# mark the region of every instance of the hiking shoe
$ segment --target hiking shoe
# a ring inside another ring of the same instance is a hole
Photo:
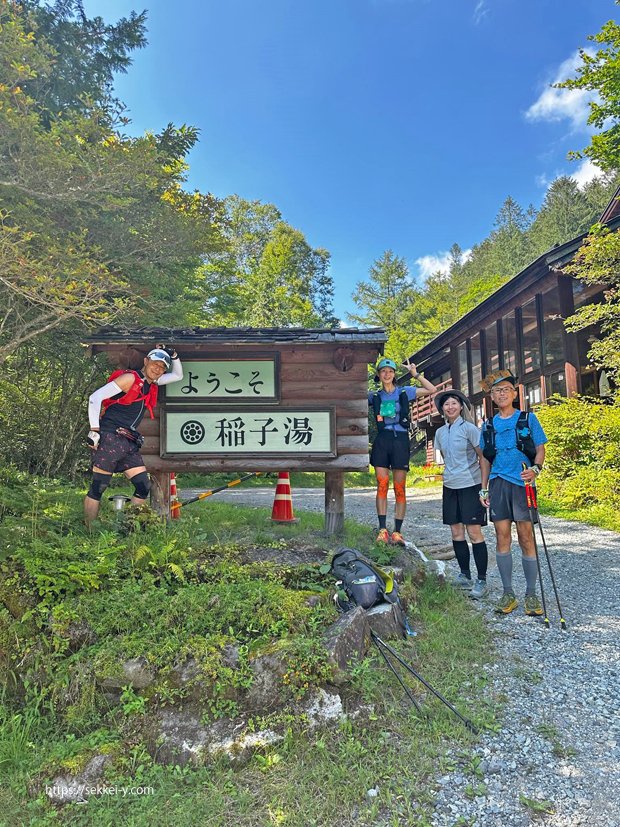
[[[396,545],[405,546],[405,541],[401,533],[397,531],[394,531],[391,536],[391,543]]]
[[[477,579],[473,587],[470,592],[469,596],[474,599],[481,599],[485,597],[489,594],[489,588],[487,584],[486,580]]]
[[[455,579],[453,584],[456,588],[464,590],[470,590],[473,585],[473,580],[461,572]]]
[[[540,601],[537,595],[525,595],[525,614],[529,616],[539,616],[543,615],[543,609]]]
[[[518,604],[515,594],[511,592],[508,592],[503,594],[495,608],[495,613],[505,614],[509,614],[517,608]]]
[[[390,539],[389,531],[385,528],[380,529],[376,539],[376,543],[388,543]]]

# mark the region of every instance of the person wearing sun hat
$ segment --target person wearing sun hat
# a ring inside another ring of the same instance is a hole
[[[405,544],[401,531],[406,511],[406,478],[409,467],[409,416],[410,404],[418,398],[429,395],[437,390],[435,386],[418,372],[416,365],[407,361],[402,364],[413,378],[419,380],[422,387],[409,386],[399,387],[395,384],[397,362],[384,356],[376,366],[375,381],[381,383],[381,390],[368,393],[368,404],[374,414],[377,425],[377,434],[372,446],[370,462],[375,469],[377,484],[376,506],[379,524],[378,543]],[[395,498],[395,512],[394,531],[390,534],[386,525],[390,469],[392,473]]]
[[[482,476],[481,503],[489,508],[497,539],[496,560],[504,592],[494,611],[501,614],[508,614],[517,608],[518,602],[513,589],[512,580],[513,561],[511,552],[512,536],[512,524],[516,523],[518,540],[522,553],[522,565],[526,581],[525,614],[539,617],[543,610],[536,592],[537,568],[535,543],[526,496],[525,483],[534,483],[542,468],[545,456],[545,444],[548,440],[535,414],[531,412],[524,414],[513,406],[518,395],[516,378],[509,370],[500,370],[488,375],[481,384],[498,408],[498,413],[483,424],[479,445],[483,453],[481,462]]]
[[[434,445],[442,454],[444,461],[442,504],[443,523],[450,526],[454,551],[460,570],[455,582],[456,587],[469,591],[471,598],[480,599],[488,594],[487,581],[488,551],[481,527],[487,524],[486,510],[480,499],[481,478],[480,459],[483,453],[479,447],[480,432],[474,423],[471,402],[460,390],[447,389],[435,395],[434,404],[446,423],[437,430],[434,437]],[[472,579],[470,563],[470,551],[466,536],[466,532],[471,542],[477,573],[476,583]]]
[[[106,384],[93,392],[89,398],[88,411],[90,428],[87,441],[92,452],[93,478],[84,502],[84,515],[87,528],[97,518],[102,497],[115,471],[122,472],[134,484],[133,503],[140,504],[147,499],[150,488],[150,481],[140,450],[143,440],[137,429],[146,411],[154,418],[153,410],[157,402],[157,390],[159,386],[178,381],[183,378],[182,366],[174,348],[170,352],[162,345],[158,345],[147,353],[140,371],[119,369],[111,374]]]

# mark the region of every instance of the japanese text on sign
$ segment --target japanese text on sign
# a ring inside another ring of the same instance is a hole
[[[166,387],[166,397],[168,401],[192,401],[197,399],[228,400],[255,400],[276,398],[275,361],[267,359],[250,360],[183,361],[184,377],[182,382],[172,383]]]
[[[332,453],[332,416],[330,411],[291,411],[285,410],[265,412],[256,411],[200,412],[181,412],[166,410],[166,424],[165,453],[276,453]]]

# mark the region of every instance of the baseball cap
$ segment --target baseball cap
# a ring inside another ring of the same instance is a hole
[[[396,371],[397,369],[397,365],[395,361],[389,358],[385,357],[379,361],[376,367],[376,371],[374,379],[377,383],[379,380],[379,371],[384,368],[390,368]]]

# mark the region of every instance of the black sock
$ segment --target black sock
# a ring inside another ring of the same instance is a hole
[[[472,547],[475,564],[477,569],[478,579],[482,580],[486,580],[488,561],[488,553],[486,543],[484,540],[479,543],[472,543]]]
[[[403,519],[395,519],[395,531],[400,533],[402,527],[403,521]]]
[[[468,543],[464,540],[453,540],[452,542],[455,553],[461,572],[469,578],[471,578],[470,563],[470,552]]]
[[[381,529],[385,529],[386,527],[386,515],[378,515],[379,527]]]

